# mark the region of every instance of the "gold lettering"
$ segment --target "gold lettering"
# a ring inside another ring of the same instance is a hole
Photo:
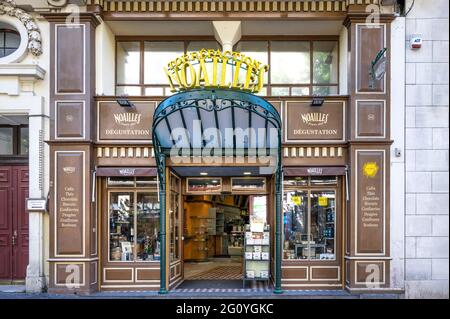
[[[164,69],[171,92],[175,92],[188,89],[206,87],[214,87],[231,88],[257,93],[264,87],[264,77],[269,67],[239,52],[233,52],[229,51],[221,52],[220,50],[208,49],[202,49],[196,52],[190,52],[170,61]],[[212,63],[211,67],[207,66]]]
[[[186,62],[181,69],[181,82],[184,86],[186,88],[194,88],[196,84],[196,75],[195,70],[191,63],[187,62]],[[190,72],[190,82],[188,82],[186,71],[187,68],[189,68]]]
[[[199,65],[199,69],[197,79],[197,86],[201,86],[202,84],[202,82],[205,87],[209,87],[210,85],[208,77],[208,74],[205,63],[205,61],[202,57],[202,59],[199,59],[200,63]]]

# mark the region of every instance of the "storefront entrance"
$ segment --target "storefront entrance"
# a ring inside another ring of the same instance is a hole
[[[244,261],[246,249],[245,234],[249,227],[251,219],[254,215],[253,204],[257,196],[256,201],[266,202],[267,198],[265,195],[189,195],[184,197],[184,274],[185,280],[181,287],[186,288],[239,288],[243,285],[244,271]],[[263,219],[267,225],[267,205]]]

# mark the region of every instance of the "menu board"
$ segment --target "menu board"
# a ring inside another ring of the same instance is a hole
[[[384,253],[384,215],[385,211],[384,204],[384,195],[385,191],[384,176],[385,172],[384,161],[384,151],[365,151],[357,151],[357,184],[357,253]]]
[[[84,208],[84,190],[83,186],[84,164],[84,152],[56,151],[56,191],[55,198],[56,214],[55,218],[56,236],[56,255],[83,255],[83,228],[84,218],[83,214]]]

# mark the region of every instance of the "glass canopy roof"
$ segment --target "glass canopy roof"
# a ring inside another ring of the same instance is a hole
[[[252,94],[225,89],[204,89],[183,92],[174,95],[161,102],[155,111],[153,123],[153,138],[155,146],[162,152],[166,154],[174,154],[173,151],[188,155],[202,154],[202,150],[211,150],[211,155],[246,155],[273,154],[279,150],[281,138],[281,120],[278,111],[269,103],[263,99]]]

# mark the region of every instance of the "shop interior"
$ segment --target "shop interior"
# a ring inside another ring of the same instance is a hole
[[[259,220],[266,224],[266,196],[236,195],[189,195],[184,197],[184,231],[185,235],[184,246],[184,271],[185,281],[242,281],[244,269],[244,261],[246,249],[246,243],[245,236],[248,231],[252,220]],[[267,253],[270,248],[267,244]]]

